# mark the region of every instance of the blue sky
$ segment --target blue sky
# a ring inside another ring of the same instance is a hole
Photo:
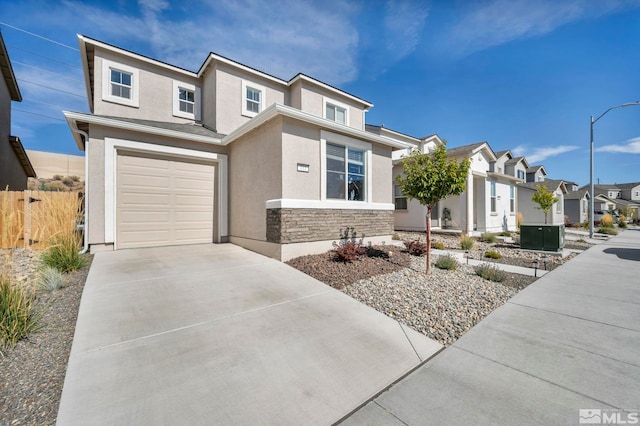
[[[214,1],[119,0],[104,2],[1,0],[0,25],[24,100],[13,104],[12,133],[20,137],[27,149],[79,154],[60,110],[88,112],[76,34],[81,34],[191,70],[197,70],[210,50],[287,80],[300,71],[375,103],[366,121],[419,137],[437,133],[453,147],[486,140],[495,151],[509,149],[517,155],[525,155],[531,164],[544,164],[551,178],[577,181],[581,186],[589,181],[589,118],[622,103],[640,101],[640,0],[608,0],[364,1],[242,0]],[[603,183],[640,181],[640,106],[613,110],[595,124],[596,157],[595,175]]]

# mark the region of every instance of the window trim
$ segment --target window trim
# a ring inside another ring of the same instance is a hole
[[[102,94],[101,99],[104,101],[139,108],[139,90],[140,82],[138,69],[119,63],[105,59],[102,59]],[[131,74],[131,99],[111,95],[111,69]]]
[[[490,213],[497,213],[497,193],[496,182],[491,180],[490,185]]]
[[[264,86],[255,83],[247,80],[242,80],[241,105],[242,111],[242,115],[248,117],[254,117],[258,114],[264,110],[265,104],[266,90]],[[257,112],[249,111],[246,104],[247,98],[246,94],[247,88],[252,88],[252,89],[260,91],[261,94],[259,104],[259,111]]]
[[[407,211],[408,209],[408,201],[406,195],[403,194],[401,190],[400,185],[394,184],[394,207],[395,211]],[[403,208],[398,208],[398,200],[404,200],[404,203],[405,207]],[[400,194],[401,195],[396,195],[396,188]]]
[[[510,185],[510,213],[513,214],[516,212],[516,190],[515,185]]]
[[[321,201],[328,201],[338,203],[344,203],[346,206],[354,204],[371,204],[373,192],[372,177],[372,144],[342,135],[321,130],[320,149],[321,165],[320,169]],[[352,148],[365,151],[365,200],[355,200],[339,199],[327,198],[327,190],[326,186],[327,182],[327,161],[326,157],[327,149],[326,147],[327,143],[341,145]]]
[[[200,115],[201,93],[201,89],[195,85],[176,80],[173,80],[172,98],[173,100],[173,116],[199,121],[201,119]],[[180,110],[179,88],[194,91],[194,113],[185,112]]]
[[[323,118],[329,120],[338,124],[349,126],[349,121],[350,117],[349,110],[349,106],[343,103],[327,97],[323,97]],[[341,108],[345,110],[345,123],[341,123],[335,120],[330,120],[327,116],[327,108],[328,104]]]

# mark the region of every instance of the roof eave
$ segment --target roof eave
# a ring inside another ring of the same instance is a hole
[[[36,178],[36,173],[24,148],[19,138],[15,136],[9,136],[9,141],[25,172],[27,177]]]

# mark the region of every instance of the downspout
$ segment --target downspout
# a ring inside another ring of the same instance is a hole
[[[84,197],[84,210],[83,217],[84,215],[83,238],[83,248],[79,254],[84,254],[89,251],[88,236],[88,214],[87,216],[89,202],[88,204],[89,197],[88,199],[89,174],[88,172],[89,150],[89,137],[87,133],[77,128],[75,124],[71,127],[72,132],[79,134],[83,139],[84,143],[85,159],[85,175],[84,182],[85,186]]]

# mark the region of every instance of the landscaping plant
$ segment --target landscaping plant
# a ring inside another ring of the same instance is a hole
[[[49,266],[45,266],[38,271],[37,283],[39,289],[46,291],[51,291],[60,289],[63,285],[63,276],[61,272],[57,269],[53,267]]]
[[[613,228],[614,222],[614,220],[612,215],[608,213],[607,213],[602,216],[600,223],[601,228],[602,227],[609,228]]]
[[[432,241],[431,247],[434,249],[440,250],[444,250],[445,248],[445,247],[444,243],[437,241],[433,242]]]
[[[426,253],[428,248],[427,244],[418,240],[411,241],[405,241],[403,242],[408,253],[415,256],[421,256]]]
[[[452,270],[456,270],[459,264],[457,260],[454,256],[448,255],[443,255],[439,256],[435,264],[435,266],[439,268],[439,269]]]
[[[85,256],[81,254],[79,249],[80,245],[79,238],[72,234],[63,234],[61,233],[52,238],[50,245],[41,255],[41,260],[45,265],[56,269],[62,273],[68,273],[80,269],[86,264],[87,260]]]
[[[472,250],[475,244],[475,240],[472,238],[466,235],[462,235],[460,239],[460,245],[463,250]]]
[[[536,186],[537,191],[532,195],[532,201],[539,205],[538,209],[540,209],[544,212],[545,218],[545,225],[547,222],[547,214],[551,209],[553,205],[559,201],[559,198],[555,197],[554,193],[548,190],[547,186],[538,184]]]
[[[0,348],[14,345],[21,339],[41,329],[41,314],[35,308],[34,302],[35,294],[27,290],[21,286],[12,284],[6,276],[0,278]]]
[[[476,274],[487,280],[497,282],[502,282],[506,278],[506,274],[495,265],[487,263],[483,263],[483,264],[476,266],[475,270]]]
[[[334,247],[333,251],[335,255],[335,260],[346,263],[350,263],[362,256],[367,254],[366,248],[362,246],[362,239],[357,241],[355,232],[353,227],[348,227],[341,231],[341,238],[339,243],[333,242]]]
[[[613,227],[609,226],[601,226],[598,230],[597,232],[600,233],[610,235],[617,235],[617,232]]]
[[[496,236],[494,234],[487,232],[481,234],[481,241],[488,243],[495,243],[497,240]]]
[[[470,165],[470,159],[465,159],[459,162],[454,159],[448,159],[445,142],[430,153],[423,153],[418,150],[413,150],[410,155],[402,159],[403,174],[396,176],[396,182],[400,187],[402,192],[408,200],[417,199],[427,210],[425,218],[426,226],[426,241],[427,247],[426,256],[426,275],[431,271],[430,251],[431,245],[431,213],[439,201],[453,195],[460,195],[466,188],[467,175]]]
[[[494,259],[498,259],[502,258],[502,255],[496,251],[492,250],[489,250],[484,253],[484,257]]]

